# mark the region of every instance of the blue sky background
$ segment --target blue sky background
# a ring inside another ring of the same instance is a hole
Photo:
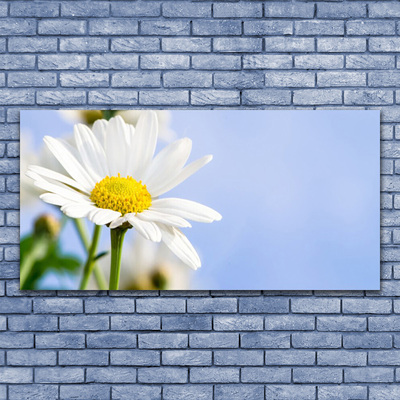
[[[214,154],[214,160],[189,179],[163,197],[184,197],[213,207],[223,215],[222,221],[211,224],[193,223],[193,227],[184,231],[198,251],[202,260],[202,267],[193,274],[192,289],[267,290],[324,290],[379,289],[380,266],[379,227],[380,190],[379,185],[379,111],[254,111],[248,110],[194,111],[172,111],[171,127],[179,137],[190,137],[193,141],[192,161],[206,154]],[[34,134],[33,151],[38,151],[44,135],[60,136],[72,132],[72,125],[62,119],[56,111],[35,111],[21,111],[21,141],[24,140],[23,132],[28,130]],[[33,216],[48,206],[42,204],[32,209],[21,209],[21,235],[31,229]],[[63,249],[83,255],[72,228],[67,226],[63,236]],[[102,246],[109,247],[108,233],[105,228],[102,238]]]

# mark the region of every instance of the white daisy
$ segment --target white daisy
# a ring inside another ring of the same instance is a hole
[[[44,140],[49,149],[66,171],[68,175],[39,166],[30,166],[27,174],[34,180],[34,184],[45,191],[40,197],[45,202],[60,206],[62,211],[71,218],[86,218],[98,225],[108,225],[111,229],[133,227],[145,238],[154,242],[162,242],[184,262],[195,270],[201,266],[200,259],[192,245],[180,229],[191,226],[187,220],[209,223],[221,219],[221,214],[206,206],[186,199],[159,197],[181,183],[210,161],[213,156],[205,156],[185,166],[190,154],[192,144],[190,139],[186,138],[178,140],[168,145],[153,158],[156,146],[158,126],[156,114],[152,111],[142,112],[136,127],[128,124],[118,115],[110,120],[97,120],[91,129],[81,123],[74,126],[74,135],[75,143],[71,145],[61,139],[46,136]]]

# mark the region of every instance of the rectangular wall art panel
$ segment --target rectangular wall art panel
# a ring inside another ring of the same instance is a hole
[[[380,204],[379,111],[333,111],[173,110],[169,111],[21,110],[21,288],[25,290],[75,290],[79,289],[136,290],[379,290],[380,264]]]

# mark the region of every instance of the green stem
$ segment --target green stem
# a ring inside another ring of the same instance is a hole
[[[84,267],[84,272],[81,283],[79,289],[80,290],[85,290],[87,285],[89,281],[90,276],[93,270],[94,264],[94,258],[95,258],[101,230],[101,226],[95,225],[92,241],[88,254],[88,255],[86,263]]]
[[[110,283],[109,290],[118,290],[119,284],[120,273],[121,263],[122,247],[125,234],[127,229],[118,228],[110,230],[111,236],[111,266]]]
[[[88,252],[90,245],[85,226],[82,219],[73,219],[73,222],[76,229],[81,242],[85,250]],[[97,263],[94,263],[93,270],[94,275],[98,286],[100,290],[107,290],[108,285],[103,273],[100,267]]]
[[[49,242],[47,238],[43,237],[39,237],[33,241],[31,250],[27,253],[21,262],[20,267],[20,288],[23,289],[35,263],[37,261],[43,258],[48,250]]]
[[[104,110],[102,111],[103,115],[103,118],[107,120],[109,120],[113,117],[114,117],[117,111],[115,110]]]

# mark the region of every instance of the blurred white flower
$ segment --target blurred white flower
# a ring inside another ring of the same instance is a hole
[[[98,119],[102,119],[102,111],[98,110],[59,110],[59,112],[64,119],[69,122],[76,123],[85,123],[91,125]],[[164,110],[153,110],[157,115],[159,127],[159,139],[167,143],[176,139],[176,133],[170,129],[171,115],[170,111]],[[122,110],[116,111],[115,115],[119,115],[123,118],[125,122],[136,126],[136,125],[143,110]]]

